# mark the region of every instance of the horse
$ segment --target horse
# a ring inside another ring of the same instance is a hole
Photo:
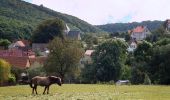
[[[60,77],[52,76],[44,77],[37,76],[33,77],[30,81],[30,86],[32,89],[32,94],[34,94],[34,89],[37,95],[38,94],[37,91],[37,87],[38,85],[43,86],[45,86],[43,94],[45,94],[46,89],[47,90],[47,94],[49,94],[49,89],[50,85],[57,83],[60,87],[62,84],[62,82]]]

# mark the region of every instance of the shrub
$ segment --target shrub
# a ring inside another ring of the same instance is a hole
[[[16,82],[16,78],[14,74],[10,74],[8,78],[8,83],[11,84],[15,84]]]
[[[151,81],[148,75],[146,74],[145,73],[144,84],[147,85],[151,85]]]
[[[11,68],[9,63],[2,59],[0,59],[0,84],[4,84],[3,83],[8,81],[8,77],[10,74],[10,70]]]

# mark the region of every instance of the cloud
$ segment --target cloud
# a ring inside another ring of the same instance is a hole
[[[170,0],[32,0],[32,3],[39,5],[42,4],[47,7],[52,9],[56,11],[68,14],[75,16],[92,24],[102,24],[120,22],[130,22],[135,21],[154,20],[164,20],[168,18],[170,18],[170,14],[169,12],[170,8],[169,3],[170,5]]]

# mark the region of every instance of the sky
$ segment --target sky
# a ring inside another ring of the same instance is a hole
[[[89,23],[94,25],[98,25],[112,23],[121,23],[134,22],[139,22],[149,20],[162,20],[170,19],[170,0],[24,0],[31,3],[39,5],[43,4],[43,6],[47,7],[59,12],[64,13],[75,16]]]

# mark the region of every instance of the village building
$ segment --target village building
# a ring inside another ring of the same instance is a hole
[[[67,35],[68,38],[77,40],[81,40],[81,36],[79,35],[81,35],[80,31],[76,31],[78,30],[74,31],[69,31]]]
[[[136,41],[140,41],[145,39],[149,34],[150,36],[150,32],[146,26],[137,26],[137,27],[130,31],[130,35],[132,40]]]
[[[134,52],[134,51],[137,47],[137,43],[133,41],[133,42],[130,43],[128,48],[127,49],[128,52]]]
[[[86,52],[84,54],[83,60],[83,64],[91,64],[92,62],[92,57],[91,59],[92,53],[95,51],[93,50],[86,50]]]

